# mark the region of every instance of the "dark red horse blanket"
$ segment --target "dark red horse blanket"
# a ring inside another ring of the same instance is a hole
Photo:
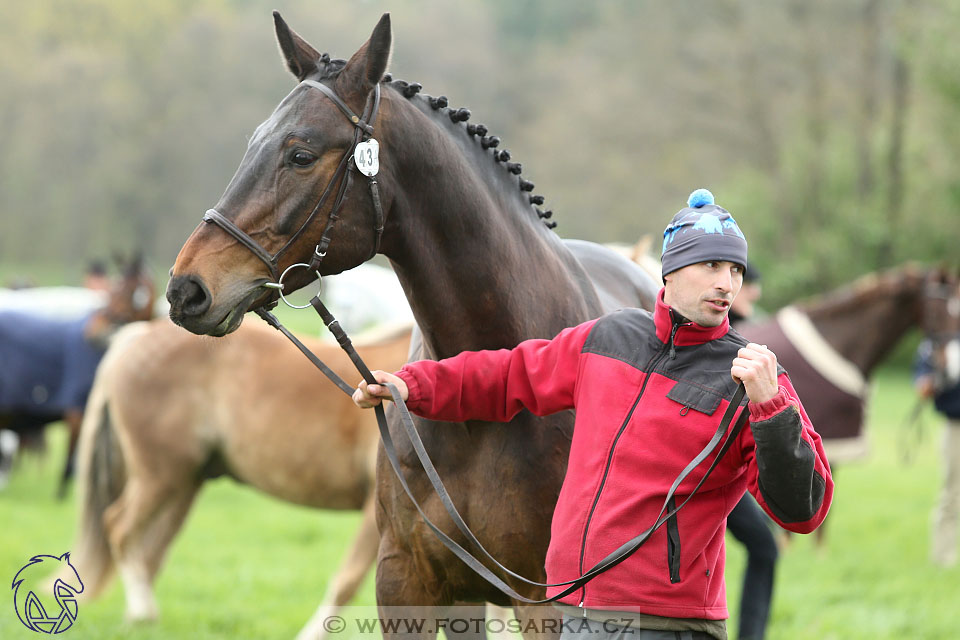
[[[750,341],[766,345],[776,354],[781,365],[786,369],[815,429],[821,435],[829,462],[844,462],[863,457],[868,450],[864,427],[866,388],[857,389],[863,378],[858,381],[855,375],[847,376],[855,379],[839,387],[836,381],[837,370],[824,365],[824,360],[813,356],[810,350],[824,345],[794,344],[801,332],[784,330],[784,323],[795,321],[810,323],[806,316],[798,319],[797,310],[790,308],[765,322],[739,326],[736,330]],[[834,352],[826,356],[826,363],[843,356]],[[836,362],[837,368],[852,367],[849,363]],[[815,344],[820,336],[809,336]],[[808,323],[805,330],[814,330]],[[832,382],[827,376],[835,377]],[[793,342],[788,335],[794,336]]]
[[[86,341],[83,334],[89,315],[78,318],[51,318],[20,311],[0,311],[0,411],[50,415],[61,414],[67,409],[83,409],[89,394],[97,366],[104,352]]]

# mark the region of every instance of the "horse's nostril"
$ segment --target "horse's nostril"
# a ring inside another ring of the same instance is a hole
[[[193,290],[186,296],[184,303],[184,310],[191,315],[197,315],[201,314],[207,310],[211,304],[211,300],[204,287],[200,284],[191,282],[189,285]]]
[[[190,275],[172,279],[170,283],[167,297],[171,305],[171,309],[179,309],[180,314],[184,316],[200,316],[211,307],[212,299],[202,280],[194,276]]]

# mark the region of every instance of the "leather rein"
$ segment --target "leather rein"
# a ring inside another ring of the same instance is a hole
[[[578,590],[595,577],[627,559],[696,494],[736,439],[749,417],[746,408],[736,414],[746,394],[743,383],[738,386],[715,432],[705,447],[677,476],[666,495],[663,505],[654,523],[574,580],[548,584],[530,580],[506,568],[486,550],[460,515],[429,456],[397,387],[390,383],[385,383],[400,414],[401,425],[444,508],[460,532],[481,551],[482,555],[508,576],[534,587],[567,587],[551,598],[539,600],[524,597],[431,521],[414,495],[402,472],[395,444],[388,425],[382,401],[375,409],[380,434],[385,453],[401,485],[427,526],[451,552],[492,585],[513,599],[530,604],[543,604],[557,600]],[[356,127],[353,145],[346,152],[316,206],[304,224],[278,252],[271,255],[231,221],[211,208],[202,220],[218,225],[251,251],[267,265],[276,281],[262,286],[279,290],[282,298],[283,277],[291,267],[304,266],[316,271],[329,246],[329,232],[343,202],[353,165],[349,161],[358,143],[371,137],[379,100],[379,85],[369,95],[362,119],[355,116],[331,89],[317,82],[303,81],[307,85],[320,90],[333,101]],[[342,180],[327,226],[310,262],[293,265],[278,276],[278,261],[313,220],[338,180],[345,174],[348,179]],[[353,346],[352,341],[320,299],[319,292],[309,302],[368,384],[379,384]],[[316,356],[265,307],[261,306],[254,311],[270,325],[282,333],[325,375],[347,395],[352,396],[354,389]],[[683,502],[671,509],[669,505],[681,483],[719,447],[718,452],[701,479]],[[376,211],[377,253],[383,228],[383,218],[376,181],[368,175]]]

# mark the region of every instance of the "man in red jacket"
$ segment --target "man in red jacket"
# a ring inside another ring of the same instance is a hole
[[[557,602],[565,617],[584,620],[575,627],[564,624],[562,640],[582,636],[596,640],[626,632],[635,640],[664,637],[725,639],[724,535],[726,518],[746,489],[780,526],[798,533],[810,533],[824,520],[832,498],[833,483],[820,440],[776,356],[763,345],[749,343],[729,328],[728,309],[741,287],[748,245],[733,217],[705,190],[697,190],[664,231],[662,262],[664,285],[653,313],[628,308],[562,331],[553,340],[530,339],[509,350],[466,352],[445,360],[411,362],[396,374],[373,372],[378,381],[395,383],[411,411],[429,419],[507,421],[524,408],[539,416],[575,408],[576,418],[566,475],[553,516],[546,566],[548,583],[572,581],[655,521],[674,479],[711,439],[739,381],[747,392],[750,422],[699,491],[632,556]],[[353,398],[360,407],[369,408],[390,395],[385,386],[360,384]],[[674,505],[684,501],[701,477],[694,472],[677,488]],[[548,588],[548,596],[559,594],[561,588]]]

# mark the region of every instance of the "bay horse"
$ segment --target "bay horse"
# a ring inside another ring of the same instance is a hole
[[[121,277],[113,283],[103,305],[77,315],[58,314],[48,309],[27,310],[23,309],[0,310],[0,413],[0,428],[10,430],[27,439],[42,440],[42,431],[46,425],[62,420],[68,427],[69,443],[57,495],[64,498],[73,471],[75,454],[85,403],[93,381],[96,368],[114,331],[124,324],[152,318],[155,285],[140,256],[135,256],[128,261],[121,260]]]
[[[218,202],[184,244],[171,271],[167,291],[171,320],[195,333],[222,336],[236,330],[247,311],[274,300],[278,285],[289,291],[307,285],[315,272],[325,275],[350,269],[380,252],[392,262],[423,335],[411,357],[439,359],[467,350],[509,348],[528,338],[547,337],[620,306],[652,309],[659,286],[627,259],[592,243],[560,241],[530,182],[486,126],[469,124],[470,110],[448,107],[447,98],[422,95],[420,85],[386,77],[392,42],[389,14],[383,15],[368,41],[346,62],[322,55],[274,13],[276,33],[285,62],[299,83],[252,136],[238,170]],[[573,424],[572,411],[539,419],[523,411],[509,424],[415,422],[452,498],[484,546],[513,571],[542,582],[552,514],[565,471]],[[426,526],[393,476],[381,447],[378,457],[376,516],[380,535],[376,579],[377,602],[385,619],[416,606],[444,608],[464,601],[511,605],[523,624],[545,618],[558,622],[559,611],[512,602],[450,553]],[[397,454],[427,515],[458,543],[471,546],[450,523],[417,465],[412,447],[400,437]],[[374,181],[351,161],[359,139],[372,133],[379,144],[379,168]],[[502,576],[523,597],[543,597],[544,589]],[[284,283],[273,283],[281,271],[317,259],[308,269],[293,269]],[[401,433],[395,410],[388,412],[393,433]]]
[[[79,522],[73,557],[88,586],[87,597],[96,597],[108,583],[115,566],[125,586],[127,619],[150,620],[159,615],[152,587],[169,545],[181,526],[199,490],[207,480],[225,475],[280,500],[320,509],[361,510],[363,515],[356,537],[330,584],[317,614],[322,621],[351,599],[376,557],[377,537],[373,504],[377,434],[375,417],[357,410],[283,335],[264,325],[244,326],[223,341],[204,339],[181,330],[166,319],[135,324],[120,331],[98,369],[82,429],[78,461]],[[378,366],[397,369],[407,360],[412,324],[396,323],[374,329],[357,338],[358,352]],[[343,378],[353,371],[350,361],[335,342],[301,339]],[[303,637],[316,638],[320,635],[313,626]]]

